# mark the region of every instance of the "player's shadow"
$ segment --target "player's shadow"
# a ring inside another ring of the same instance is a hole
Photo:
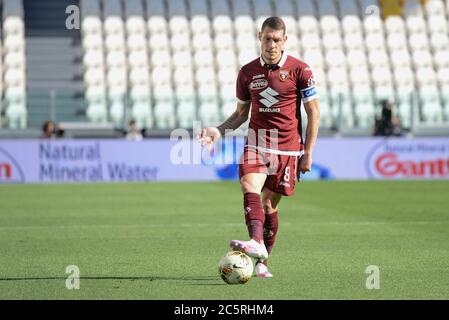
[[[80,276],[79,279],[82,280],[127,280],[134,281],[138,280],[151,281],[211,281],[217,282],[220,279],[216,276],[176,276],[115,276]],[[66,280],[68,277],[9,277],[7,278],[0,278],[0,281],[27,281],[50,280]]]

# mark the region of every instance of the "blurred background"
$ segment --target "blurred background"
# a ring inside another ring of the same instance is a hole
[[[286,22],[288,39],[286,47],[289,54],[302,59],[311,65],[319,86],[321,109],[321,135],[371,135],[376,132],[375,124],[382,116],[382,105],[392,109],[393,123],[399,127],[393,134],[434,135],[447,135],[449,120],[449,34],[448,28],[449,0],[330,0],[326,1],[304,0],[219,0],[215,1],[203,0],[2,0],[1,5],[1,100],[0,133],[2,137],[21,136],[40,136],[43,122],[50,120],[63,124],[68,136],[120,135],[116,129],[126,130],[130,120],[147,136],[165,136],[175,127],[191,128],[193,119],[209,125],[218,124],[235,110],[235,80],[239,68],[259,55],[257,33],[263,20],[270,15],[280,15]]]
[[[218,125],[236,109],[235,84],[238,69],[259,56],[258,32],[264,19],[272,15],[281,16],[287,25],[286,51],[307,62],[313,69],[318,85],[321,114],[319,141],[316,149],[314,170],[303,178],[323,179],[418,178],[449,178],[449,0],[325,0],[126,0],[4,0],[0,3],[1,31],[0,181],[76,181],[76,170],[84,170],[91,159],[86,158],[87,148],[92,148],[103,168],[95,168],[102,175],[84,176],[80,181],[114,180],[120,176],[120,181],[237,179],[236,161],[216,161],[226,159],[237,159],[242,147],[246,124],[236,134],[241,140],[225,141],[210,154],[195,163],[203,166],[175,166],[196,161],[173,159],[176,146],[168,137],[178,127],[192,136],[196,120],[202,123],[196,127]],[[151,175],[116,175],[112,169],[108,170],[109,160],[148,169]],[[109,144],[96,138],[115,138],[116,143],[123,140],[142,141],[140,147],[129,144]],[[58,140],[61,150],[45,149],[39,138]],[[61,158],[65,151],[81,152],[85,157]],[[194,144],[185,145],[186,156],[198,154]],[[31,146],[17,139],[35,139]],[[83,144],[72,141],[80,138],[91,139]],[[387,141],[373,136],[392,138]],[[307,120],[303,112],[303,127]]]

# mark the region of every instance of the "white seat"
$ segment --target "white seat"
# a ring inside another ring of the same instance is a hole
[[[281,16],[281,18],[284,22],[286,26],[286,31],[288,36],[291,37],[296,36],[297,34],[297,28],[298,28],[296,19],[292,16]]]
[[[329,83],[332,87],[348,87],[348,78],[346,69],[341,67],[339,68],[335,68],[329,69],[329,70],[327,74]]]
[[[213,52],[204,50],[205,51],[199,51],[194,54],[194,58],[193,59],[194,63],[197,68],[204,67],[213,67],[214,63],[214,58],[212,53]]]
[[[392,86],[388,84],[379,84],[375,87],[374,91],[376,96],[377,101],[382,100],[392,100],[394,97],[394,90]]]
[[[414,84],[414,74],[411,68],[407,67],[399,67],[394,70],[394,75],[395,85],[398,87],[413,86]]]
[[[331,50],[326,52],[326,62],[329,68],[330,67],[345,67],[346,65],[346,57],[343,51],[341,50]]]
[[[323,40],[322,42],[326,50],[342,50],[343,46],[343,44],[342,40],[340,36],[336,34],[327,34],[323,36]]]
[[[107,72],[107,80],[108,86],[112,87],[115,86],[119,87],[120,86],[126,86],[127,80],[127,72],[125,68],[121,67],[113,67],[115,68],[110,68]]]
[[[347,52],[347,59],[350,63],[349,62],[349,67],[367,67],[367,59],[364,51],[362,50],[352,50]]]
[[[382,85],[391,86],[392,84],[392,78],[391,73],[388,67],[383,67],[377,66],[372,69],[371,76],[372,81],[375,85],[376,86],[384,86]]]
[[[169,68],[171,65],[171,56],[169,51],[163,50],[159,50],[161,51],[154,51],[151,56],[151,65],[154,67],[165,67]]]
[[[159,33],[167,34],[168,29],[168,25],[167,21],[164,16],[158,15],[152,15],[148,17],[147,26],[148,30],[150,34],[161,34]]]
[[[104,69],[102,68],[88,68],[84,74],[84,82],[89,86],[104,86],[105,84],[105,78]]]
[[[14,34],[12,35],[7,35],[4,39],[4,44],[3,42],[4,50],[5,52],[16,51],[24,51],[25,49],[25,40],[23,36]]]
[[[4,82],[6,87],[15,87],[20,86],[20,87],[24,86],[26,80],[25,75],[25,73],[23,69],[10,68],[6,70],[4,74]]]
[[[314,50],[308,50],[303,53],[303,60],[310,65],[313,69],[318,68],[323,68],[324,64],[324,59],[321,51],[316,49]]]
[[[383,23],[380,17],[376,15],[371,15],[367,17],[366,17],[363,22],[366,34],[379,33],[383,34]]]
[[[254,24],[256,28],[257,31],[261,30],[262,25],[264,21],[269,17],[267,16],[257,16],[257,18],[255,20]]]
[[[321,30],[324,34],[336,34],[340,35],[340,21],[336,16],[326,15],[327,16],[323,16],[320,20],[320,24]]]
[[[387,33],[405,33],[405,26],[404,22],[402,18],[398,16],[390,16],[386,18],[385,23],[385,29]]]
[[[351,68],[350,73],[350,75],[351,83],[353,87],[358,85],[369,86],[371,81],[369,72],[367,68],[365,67],[359,67],[355,68]]]
[[[369,54],[369,60],[370,64],[373,68],[376,67],[388,67],[389,65],[389,58],[385,50],[375,50],[375,51],[371,51]]]
[[[201,85],[202,84],[207,84],[214,83],[216,79],[216,77],[214,69],[210,67],[202,67],[204,68],[199,68],[196,70],[195,77],[197,83]]]
[[[219,70],[218,75],[218,79],[219,83],[223,85],[223,84],[227,85],[228,84],[233,85],[235,82],[237,77],[237,73],[235,68],[233,67],[226,67],[228,68],[223,68]]]
[[[365,85],[360,85],[353,88],[352,94],[354,106],[354,110],[355,116],[357,120],[358,126],[364,128],[369,128],[373,126],[374,120],[375,109],[374,107],[372,91],[370,87]]]
[[[435,65],[439,68],[449,67],[449,56],[445,50],[443,50],[435,52],[434,59]]]
[[[399,50],[391,52],[391,58],[390,60],[394,68],[407,67],[411,67],[411,59],[410,55],[407,50]]]
[[[83,38],[82,41],[83,48],[86,50],[102,50],[103,48],[103,39],[100,33],[94,33],[90,34],[86,34]]]
[[[346,34],[352,34],[354,33],[359,34],[362,29],[362,25],[361,21],[359,17],[354,15],[347,15],[343,17],[342,22],[343,33]]]
[[[148,69],[148,59],[147,52],[145,51],[133,51],[129,53],[128,58],[128,63],[131,69],[132,68],[143,68]]]
[[[425,50],[429,50],[429,45],[428,38],[427,34],[423,33],[415,33],[417,34],[413,34],[409,37],[409,41],[410,47],[412,51]]]
[[[110,35],[117,34],[123,35],[124,33],[124,23],[121,17],[115,16],[109,16],[105,18],[103,26],[105,31],[106,35]]]
[[[366,36],[365,41],[366,48],[370,51],[373,50],[385,50],[385,42],[384,38],[382,34],[376,33],[378,34],[370,34]]]
[[[22,18],[18,16],[13,15],[5,17],[3,23],[3,28],[4,36],[13,35],[17,35],[23,37],[24,35],[24,22]]]
[[[307,50],[321,49],[321,43],[320,36],[316,33],[311,33],[309,34],[303,34],[302,39],[301,37],[302,43],[306,44]]]
[[[130,84],[134,86],[137,85],[149,85],[150,79],[148,69],[143,68],[139,68],[137,69],[131,69],[129,74],[129,78]]]
[[[433,16],[428,24],[429,33],[431,34],[436,33],[440,33],[447,34],[448,30],[448,24],[446,19],[444,15],[440,16]]]
[[[175,67],[176,68],[191,68],[192,64],[192,57],[190,51],[178,51],[173,54],[173,64]]]
[[[443,1],[439,0],[429,0],[425,3],[424,8],[424,10],[427,14],[429,16],[444,16],[445,7],[444,6]]]
[[[125,68],[126,66],[126,56],[124,52],[125,51],[112,51],[108,53],[106,57],[106,62],[109,68],[110,67],[114,68],[116,67],[121,68]]]
[[[210,33],[211,28],[211,24],[207,16],[198,15],[194,15],[196,16],[193,16],[190,22],[191,29],[193,34],[204,34],[209,35]]]
[[[106,37],[105,42],[105,46],[108,52],[109,51],[124,51],[125,49],[125,40],[123,34],[121,34],[117,33],[117,34],[112,33]]]
[[[288,53],[288,54],[298,58],[299,57],[300,47],[300,41],[299,43],[298,38],[296,35],[293,35],[289,36],[284,48]]]
[[[173,34],[171,40],[170,39],[171,46],[174,51],[180,51],[189,50],[190,48],[190,36],[186,33],[182,33],[176,34],[177,33]]]
[[[126,29],[128,34],[140,34],[144,35],[146,26],[145,27],[145,22],[142,16],[133,15],[126,19]]]
[[[364,42],[361,34],[357,33],[348,33],[344,35],[344,43],[347,50],[353,50],[364,49]]]
[[[213,18],[212,22],[212,26],[215,33],[216,34],[232,34],[233,30],[233,24],[231,18],[228,16],[222,15],[218,15]]]
[[[430,122],[434,123],[438,122],[442,122],[443,118],[443,111],[440,99],[438,90],[434,87],[425,87],[420,90],[419,94],[420,98],[422,115],[425,122]]]
[[[224,33],[220,34],[217,34],[215,37],[214,42],[214,46],[216,50],[219,50],[230,49],[234,50],[234,40],[231,34],[229,33]]]
[[[130,51],[139,51],[146,50],[147,46],[147,42],[145,37],[144,34],[132,34],[128,36],[127,41],[127,46]]]
[[[169,50],[169,41],[167,35],[163,33],[159,33],[161,34],[154,34],[150,35],[149,45],[150,47],[150,51],[157,50]]]
[[[437,51],[441,50],[442,51],[448,51],[449,49],[449,40],[447,35],[442,33],[434,33],[436,34],[432,34],[430,40],[431,46],[433,50]]]
[[[300,30],[302,35],[304,36],[305,35],[314,33],[314,34],[318,33],[319,28],[319,24],[318,21],[315,16],[302,16],[298,21],[299,30]]]
[[[421,67],[416,70],[416,80],[418,84],[419,87],[432,86],[436,86],[436,75],[434,70],[430,67]]]
[[[195,93],[194,88],[190,85],[191,86],[185,85],[187,86],[178,87],[176,91],[176,95],[178,103],[177,106],[177,110],[176,114],[178,118],[178,123],[180,127],[185,128],[191,128],[193,125],[193,121],[196,120],[196,108]]]
[[[176,68],[174,72],[173,77],[174,83],[176,87],[183,86],[185,85],[194,83],[194,78],[193,73],[191,68],[187,68],[183,67],[185,68]]]
[[[8,52],[4,57],[5,68],[7,69],[11,68],[20,69],[25,69],[25,57],[23,53],[19,52]]]
[[[222,51],[218,51],[216,55],[216,59],[217,63],[220,68],[227,67],[231,67],[235,68],[237,65],[237,61],[236,56],[233,50],[220,50]]]
[[[86,114],[88,119],[93,122],[107,122],[107,114],[106,91],[104,86],[97,86],[91,87],[87,86],[85,93],[85,97],[87,106]]]
[[[176,119],[175,116],[175,100],[173,91],[171,86],[166,85],[154,87],[154,97],[155,101],[154,110],[154,119],[155,127],[165,129],[174,128]]]
[[[212,41],[211,37],[207,34],[195,34],[193,37],[192,42],[194,50],[198,51],[203,50],[207,50],[211,51],[212,49]]]
[[[171,68],[167,67],[159,66],[157,66],[153,68],[151,78],[152,76],[152,83],[156,84],[156,83],[162,86],[167,86],[171,84],[171,75],[172,71]]]
[[[186,17],[184,16],[174,16],[169,19],[169,28],[171,32],[173,35],[180,34],[188,34],[189,32],[189,23]]]
[[[81,28],[82,33],[85,35],[101,34],[102,32],[102,24],[100,19],[98,16],[94,16],[88,15],[90,16],[87,16],[82,19]]]
[[[255,23],[251,17],[244,15],[240,15],[242,16],[237,16],[234,21],[234,29],[237,35],[240,33],[249,34],[254,34],[255,30]]]
[[[417,51],[413,52],[413,61],[414,65],[416,68],[423,67],[430,67],[433,65],[432,58],[432,57],[429,51],[425,50],[419,50],[421,51]]]
[[[238,62],[240,67],[244,65],[257,58],[258,56],[258,55],[255,49],[253,50],[249,50],[241,51],[238,55]]]
[[[441,87],[444,87],[449,85],[449,67],[445,67],[447,68],[442,68],[437,71],[437,76],[438,82]]]
[[[404,34],[400,33],[391,33],[387,35],[387,43],[390,50],[390,52],[396,50],[406,50],[407,48],[407,42]]]
[[[219,106],[218,96],[216,86],[208,84],[199,87],[198,92],[200,101],[199,112],[200,119],[205,123],[217,123],[221,120],[221,116]]]
[[[90,50],[86,51],[83,57],[83,65],[87,68],[103,68],[104,66],[104,59],[103,52],[99,50]]]
[[[406,17],[406,24],[409,34],[420,33],[425,33],[427,29],[426,22],[423,17],[419,16],[410,16]]]
[[[148,30],[150,34],[167,34],[168,29],[168,25],[166,20],[163,16],[155,15],[148,17],[147,25],[148,29]]]
[[[238,35],[237,34],[236,44],[239,51],[247,49],[252,49],[256,48],[256,40],[254,35],[253,34],[249,34],[243,33]]]

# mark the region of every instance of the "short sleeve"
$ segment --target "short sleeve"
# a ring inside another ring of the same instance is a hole
[[[307,102],[317,98],[318,93],[317,91],[316,84],[311,68],[307,65],[306,65],[300,74],[300,76],[297,83],[298,89],[304,102]]]
[[[247,84],[246,83],[246,78],[242,70],[243,69],[241,69],[238,74],[236,85],[236,97],[238,102],[242,104],[246,104],[250,103],[250,95]]]

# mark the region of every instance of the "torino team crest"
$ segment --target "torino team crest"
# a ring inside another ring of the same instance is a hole
[[[281,81],[285,81],[288,77],[289,73],[289,70],[280,70],[280,76],[279,76]]]

